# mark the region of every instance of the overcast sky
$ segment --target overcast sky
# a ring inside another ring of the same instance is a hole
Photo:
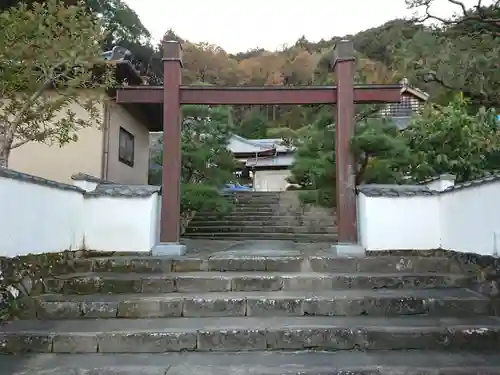
[[[413,13],[405,9],[405,0],[243,0],[125,0],[137,13],[145,26],[149,29],[155,40],[160,40],[167,29],[171,28],[180,36],[193,42],[207,42],[219,45],[229,52],[234,53],[258,47],[274,50],[286,44],[293,44],[302,34],[312,41],[351,34],[379,25],[391,19],[409,16]],[[451,15],[457,8],[449,5],[448,0],[436,0],[435,13],[441,15]],[[474,5],[478,0],[463,0],[468,5]]]

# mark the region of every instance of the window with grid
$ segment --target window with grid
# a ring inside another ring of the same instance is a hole
[[[134,165],[134,137],[131,133],[124,129],[125,128],[120,127],[119,136],[119,161],[131,167],[135,166]]]

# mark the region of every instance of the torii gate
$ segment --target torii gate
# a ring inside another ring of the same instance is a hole
[[[179,244],[180,236],[181,136],[181,105],[186,104],[213,105],[282,105],[335,104],[336,126],[336,192],[338,231],[338,247],[349,249],[359,253],[355,183],[355,161],[350,150],[350,143],[355,127],[355,103],[388,103],[400,101],[401,85],[354,85],[354,49],[351,41],[341,41],[335,46],[333,63],[337,81],[337,86],[278,86],[246,87],[182,86],[182,49],[180,43],[175,41],[164,41],[163,46],[163,64],[164,82],[163,87],[125,87],[117,91],[117,103],[163,103],[163,161],[162,178],[163,182],[160,227],[160,244],[153,249],[153,254],[172,255],[182,255],[185,251],[185,247]]]

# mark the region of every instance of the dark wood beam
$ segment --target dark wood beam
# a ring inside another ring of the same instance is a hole
[[[232,105],[282,105],[333,104],[337,103],[337,86],[294,86],[235,87],[188,86],[180,86],[180,104]],[[382,103],[399,102],[401,95],[401,85],[355,85],[354,98],[355,103]],[[137,86],[127,86],[117,90],[116,98],[117,102],[122,104],[131,103],[164,103],[163,87]]]

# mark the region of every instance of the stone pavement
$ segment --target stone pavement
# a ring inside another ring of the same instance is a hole
[[[27,300],[21,319],[2,326],[0,332],[0,375],[133,374],[204,375],[325,374],[420,374],[500,374],[500,318],[490,315],[489,299],[469,289],[476,276],[462,265],[446,257],[426,257],[383,255],[360,258],[336,258],[324,247],[311,248],[299,243],[278,241],[251,241],[238,243],[212,243],[208,249],[201,243],[190,242],[188,257],[169,258],[141,256],[78,259],[69,264],[72,272],[46,281],[46,294]]]

